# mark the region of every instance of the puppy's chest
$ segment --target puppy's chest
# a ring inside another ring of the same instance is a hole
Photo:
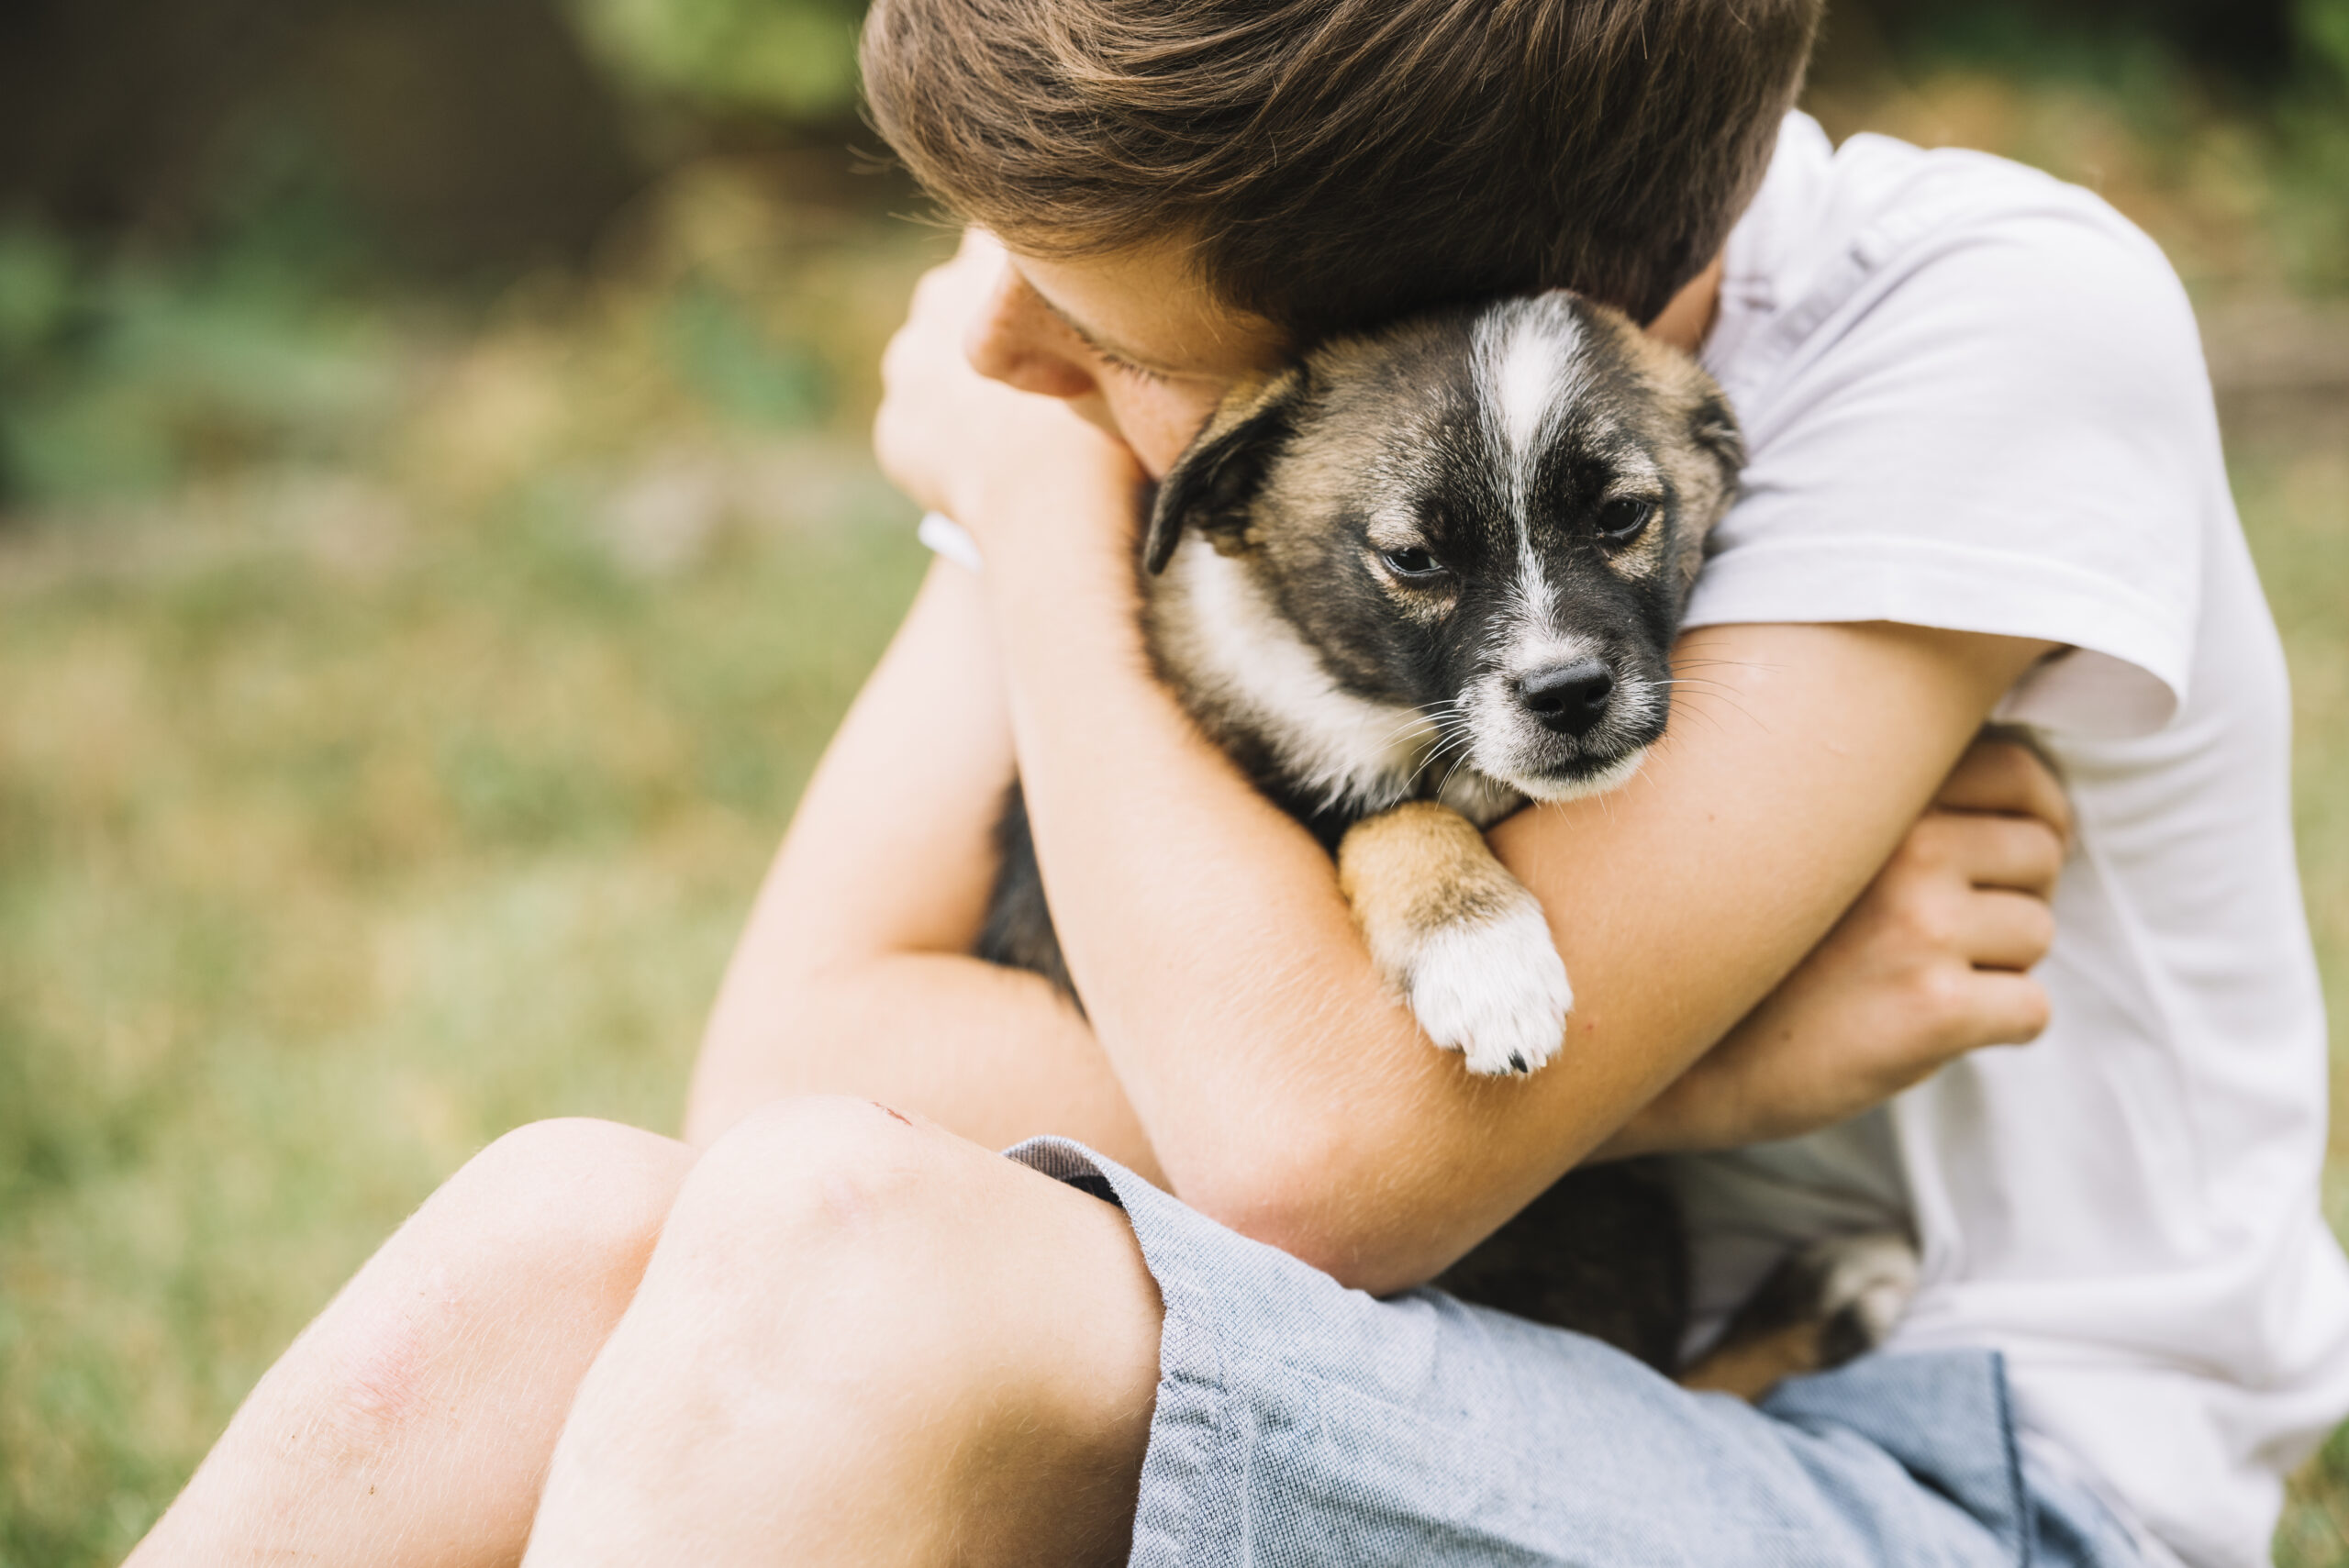
[[[1341,681],[1321,653],[1285,614],[1248,558],[1223,554],[1196,534],[1183,541],[1164,573],[1144,579],[1144,626],[1157,669],[1208,735],[1234,758],[1269,796],[1332,845],[1351,823],[1409,799],[1436,799],[1481,828],[1522,805],[1523,795],[1469,765],[1455,729],[1419,706],[1365,696]]]

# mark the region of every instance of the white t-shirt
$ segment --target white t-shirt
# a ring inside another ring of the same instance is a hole
[[[1718,1314],[1792,1240],[1892,1219],[1911,1222],[1924,1251],[1924,1281],[1896,1346],[1993,1345],[2005,1352],[2025,1428],[2082,1462],[2165,1546],[2196,1566],[2266,1564],[2285,1472],[2349,1411],[2349,1270],[2318,1208],[2326,1112],[2326,1031],[2291,844],[2286,667],[2230,498],[2206,372],[2188,301],[2156,246],[2091,194],[1998,159],[1860,135],[1835,150],[1814,121],[1790,116],[1765,185],[1729,244],[1721,312],[1703,354],[1742,420],[1753,459],[1693,595],[1689,624],[1880,620],[2054,640],[2073,649],[2027,677],[1998,717],[2031,727],[2065,774],[2077,817],[2077,845],[2056,897],[2056,945],[2037,973],[2053,999],[2053,1024],[2032,1047],[1973,1053],[1861,1121],[1789,1144],[1675,1162],[1697,1229],[1699,1306]]]

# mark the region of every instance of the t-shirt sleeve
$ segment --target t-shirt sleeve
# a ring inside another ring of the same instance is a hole
[[[1879,620],[2043,639],[2067,647],[2009,695],[2001,717],[2104,737],[2148,733],[2166,724],[2184,698],[2193,651],[2206,521],[2225,484],[2206,372],[2189,303],[2158,250],[2114,217],[2040,210],[1921,242],[1808,334],[1753,396],[1742,497],[1717,530],[1691,602],[1688,623]]]

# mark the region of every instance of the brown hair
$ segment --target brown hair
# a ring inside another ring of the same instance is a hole
[[[918,178],[955,214],[1039,253],[1085,254],[1166,237],[1188,239],[1202,277],[1223,298],[1306,339],[1443,301],[1567,285],[1648,321],[1716,254],[1766,166],[1780,117],[1798,94],[1822,0],[875,0],[863,39],[865,91],[874,124]]]

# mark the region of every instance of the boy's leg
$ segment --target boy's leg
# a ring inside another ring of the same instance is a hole
[[[510,1563],[519,1557],[551,1451],[581,1377],[628,1303],[693,1154],[685,1145],[610,1123],[563,1120],[526,1127],[495,1143],[445,1184],[364,1267],[258,1385],[187,1488],[130,1559],[131,1568],[317,1561],[345,1565]]]
[[[533,1563],[1063,1563],[1125,1560],[1158,1377],[1161,1301],[1126,1218],[1116,1207],[972,1144],[863,1101],[807,1099],[768,1108],[718,1140],[687,1181],[634,1301],[588,1375],[557,1451],[528,1561]]]

